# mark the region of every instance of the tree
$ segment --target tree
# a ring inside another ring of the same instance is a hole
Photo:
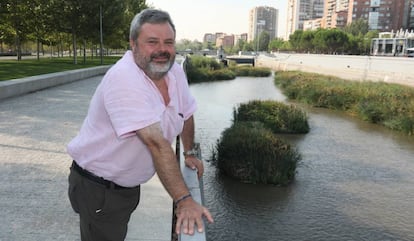
[[[290,35],[289,40],[291,47],[292,45],[293,50],[297,51],[301,51],[302,49],[301,45],[303,32],[305,31],[301,30],[297,30],[292,34]]]
[[[40,44],[45,40],[47,33],[51,34],[53,31],[49,24],[52,20],[49,13],[49,6],[50,1],[46,0],[31,0],[28,10],[30,15],[34,17],[29,19],[30,23],[32,27],[28,37],[36,41],[37,51],[37,58],[39,61],[40,55],[39,57],[40,49]]]
[[[270,36],[268,32],[267,31],[263,31],[260,33],[259,40],[259,49],[257,50],[262,51],[268,51],[268,47],[270,42]]]
[[[347,33],[349,33],[355,36],[357,36],[360,34],[364,35],[368,33],[369,29],[369,26],[367,21],[363,19],[357,19],[357,20],[352,22],[343,28],[343,31]]]
[[[283,49],[285,41],[281,38],[276,38],[272,40],[269,44],[269,50],[274,52],[275,51],[279,51],[277,50]]]
[[[30,32],[31,24],[28,22],[34,17],[30,15],[31,0],[16,0],[14,1],[10,0],[6,0],[2,2],[1,9],[3,17],[4,17],[2,21],[6,27],[2,29],[5,30],[6,34],[11,34],[14,38],[15,48],[17,55],[17,60],[21,60],[22,56],[21,45],[26,40],[29,30]],[[6,31],[9,30],[10,32]]]
[[[343,52],[348,42],[348,35],[344,32],[342,30],[336,29],[331,29],[325,33],[325,40],[329,50],[330,50],[330,53],[334,53]]]

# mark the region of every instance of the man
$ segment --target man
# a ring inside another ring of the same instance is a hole
[[[175,202],[177,220],[176,231],[192,235],[196,226],[199,232],[203,231],[203,215],[210,222],[214,221],[208,210],[193,200],[184,182],[172,145],[177,135],[181,135],[185,154],[185,164],[191,168],[197,169],[200,177],[203,172],[203,163],[193,155],[192,149],[194,138],[194,123],[193,114],[196,109],[196,103],[189,91],[187,80],[184,71],[175,61],[175,44],[176,30],[168,13],[159,10],[147,9],[135,16],[131,23],[130,34],[130,49],[106,74],[93,95],[87,115],[78,135],[68,145],[67,150],[73,161],[69,177],[69,197],[73,208],[80,216],[81,240],[105,241],[124,240],[127,232],[127,225],[131,214],[138,205],[140,197],[140,185],[150,179],[156,172],[165,188]]]

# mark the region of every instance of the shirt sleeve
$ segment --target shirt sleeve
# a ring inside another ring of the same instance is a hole
[[[151,87],[148,82],[142,74],[141,75],[136,71],[122,71],[121,69],[108,74],[104,89],[104,105],[116,133],[119,138],[123,138],[135,135],[135,131],[160,121],[162,111],[158,105],[154,105],[154,99],[157,95]]]

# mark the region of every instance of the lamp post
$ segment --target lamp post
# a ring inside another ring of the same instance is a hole
[[[100,63],[102,66],[103,62],[103,28],[102,24],[103,26],[102,15],[102,3],[100,6]]]

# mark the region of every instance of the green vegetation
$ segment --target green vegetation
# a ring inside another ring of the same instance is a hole
[[[350,81],[330,76],[294,71],[288,71],[284,72],[277,72],[275,75],[275,84],[282,88],[287,97],[313,106],[345,111],[364,120],[374,123],[383,125],[388,128],[406,133],[410,135],[414,134],[414,88],[400,85],[381,82],[366,82]]]
[[[223,63],[216,62],[217,59],[200,56],[195,55],[193,56],[188,56],[186,62],[185,68],[187,76],[189,83],[195,83],[208,81],[212,81],[233,79],[236,77],[235,73],[226,68]]]
[[[80,64],[74,65],[70,57],[64,58],[41,58],[40,60],[30,59],[18,61],[14,60],[0,60],[0,81],[26,77],[43,74],[58,72],[69,70],[92,67],[100,65],[100,58],[90,59],[89,57],[85,64]],[[106,65],[114,64],[120,57],[110,56],[105,56],[103,60],[103,64]]]
[[[128,46],[129,26],[132,19],[135,14],[148,7],[146,1],[128,0],[96,1],[86,1],[70,0],[60,1],[42,0],[20,1],[2,0],[0,4],[0,52],[11,52],[16,55],[18,60],[20,60],[23,52],[35,52],[40,53],[44,51],[44,46],[48,46],[49,48],[61,53],[64,51],[75,53],[73,56],[76,64],[76,50],[83,49],[97,49],[100,44],[101,35],[100,26],[102,26],[102,33],[104,42],[104,48],[120,49],[124,49]],[[100,21],[102,18],[102,25]]]
[[[309,131],[309,126],[307,120],[306,114],[292,105],[287,105],[279,102],[271,101],[262,101],[256,100],[245,104],[241,104],[234,112],[233,123],[231,127],[224,130],[221,137],[217,142],[213,155],[213,163],[222,171],[226,174],[243,182],[250,183],[257,183],[281,185],[285,185],[291,182],[294,178],[297,164],[301,157],[299,153],[294,149],[285,141],[277,137],[276,133],[305,133]],[[296,123],[291,125],[287,123]]]
[[[239,105],[238,109],[234,109],[233,113],[233,117],[236,122],[247,121],[259,121],[263,123],[265,127],[266,127],[273,131],[273,133],[309,133],[309,125],[307,121],[308,118],[306,113],[302,110],[294,105],[288,105],[284,103],[280,102],[270,101],[271,100],[263,101],[255,100],[244,104]]]
[[[215,43],[209,42],[202,43],[197,41],[183,40],[178,41],[177,46],[177,51],[182,51],[186,49],[192,49],[192,51],[199,51],[203,49],[215,49],[222,47],[227,55],[237,54],[239,51],[248,52],[257,52],[255,51],[265,52],[290,51],[306,53],[315,53],[332,54],[336,53],[358,55],[365,55],[370,53],[370,47],[372,39],[378,37],[379,32],[375,30],[369,31],[367,20],[359,19],[349,24],[343,28],[308,30],[296,30],[293,34],[289,36],[289,40],[285,40],[281,38],[275,38],[271,39],[270,35],[265,31],[261,32],[258,37],[249,42],[242,40],[238,41],[235,46],[215,46]]]
[[[249,66],[240,66],[232,65],[231,67],[227,67],[222,63],[220,63],[214,58],[205,57],[200,55],[194,55],[187,57],[187,59],[185,67],[189,83],[193,83],[213,81],[228,80],[234,79],[238,76],[250,76],[261,77],[270,76],[272,72],[269,68],[257,68]]]

